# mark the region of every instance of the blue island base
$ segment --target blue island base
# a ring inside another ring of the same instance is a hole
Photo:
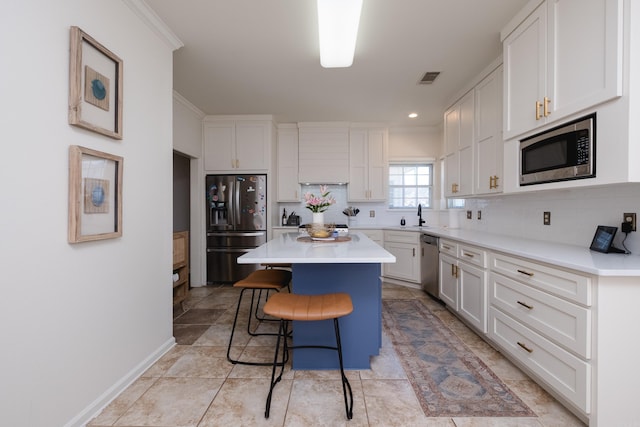
[[[338,292],[347,292],[351,297],[354,308],[353,312],[339,320],[343,354],[344,369],[357,370],[370,369],[370,357],[378,355],[382,343],[381,302],[382,295],[380,276],[380,263],[363,263],[361,264],[293,264],[292,292],[299,294],[313,295]],[[305,322],[297,321],[293,322],[293,346],[316,345],[335,346],[335,334],[332,320]],[[329,350],[300,348],[293,351],[293,369],[306,370],[325,370],[340,369],[337,352]]]

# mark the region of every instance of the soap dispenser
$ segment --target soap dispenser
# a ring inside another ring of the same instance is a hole
[[[400,225],[403,226],[407,225],[406,224],[406,221],[404,216],[403,216],[400,221]]]

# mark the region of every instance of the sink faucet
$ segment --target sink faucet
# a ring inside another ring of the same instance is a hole
[[[422,219],[422,207],[420,203],[418,206],[418,210],[417,215],[419,218],[419,222],[418,226],[422,226],[427,221]]]

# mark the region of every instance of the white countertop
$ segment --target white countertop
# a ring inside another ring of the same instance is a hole
[[[395,263],[396,258],[362,233],[351,231],[348,235],[351,239],[350,241],[338,242],[331,241],[311,242],[301,242],[296,239],[301,236],[296,230],[277,237],[239,257],[237,263],[242,264],[269,263]]]
[[[382,227],[382,229],[399,230],[429,234],[458,241],[464,243],[479,246],[511,255],[523,257],[591,274],[602,276],[640,276],[640,256],[632,254],[628,255],[612,253],[606,254],[592,251],[587,247],[520,238],[472,230],[443,228],[437,227],[403,227],[395,226],[393,227]]]

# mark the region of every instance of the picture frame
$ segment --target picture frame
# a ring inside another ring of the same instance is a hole
[[[69,124],[87,129],[115,139],[122,139],[123,71],[123,61],[112,52],[86,33],[76,26],[71,26],[70,31],[70,61],[69,84]]]
[[[68,238],[69,243],[77,243],[122,237],[122,194],[123,172],[123,158],[118,156],[75,145],[69,147],[69,205]]]

